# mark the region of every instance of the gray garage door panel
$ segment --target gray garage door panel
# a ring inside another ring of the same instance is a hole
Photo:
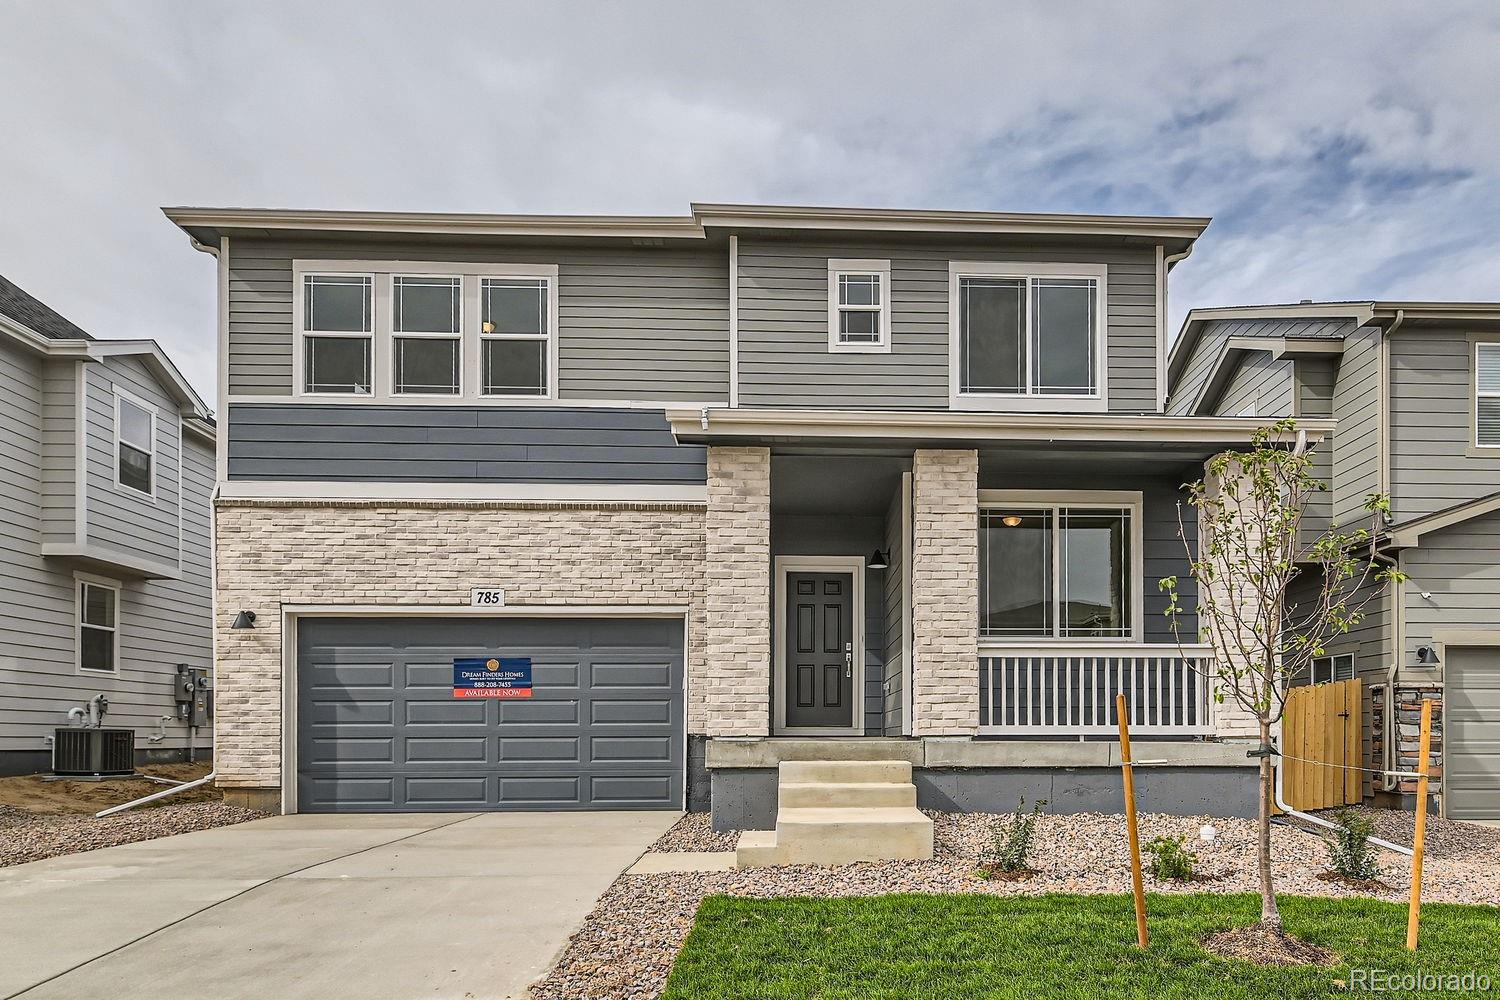
[[[683,638],[681,622],[667,619],[337,619],[303,619],[298,626],[298,808],[307,812],[346,811],[682,808],[685,741],[683,730]],[[452,694],[453,658],[495,655],[533,658],[532,699],[455,699]]]
[[[1444,717],[1445,764],[1444,787],[1446,813],[1450,818],[1476,820],[1500,820],[1500,648],[1448,646],[1447,651]]]

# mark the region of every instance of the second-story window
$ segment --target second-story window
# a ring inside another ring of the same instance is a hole
[[[481,394],[489,396],[548,396],[550,384],[550,334],[551,328],[549,284],[548,279],[528,278],[485,277],[480,282],[481,314]]]
[[[373,350],[373,277],[369,275],[344,274],[307,275],[303,278],[304,390],[309,393],[348,394],[369,394],[372,389]]]
[[[1475,347],[1475,429],[1477,446],[1500,448],[1500,343],[1477,343]]]
[[[833,259],[828,262],[829,290],[829,346],[831,351],[864,352],[885,352],[890,350],[889,309],[890,262],[886,260],[849,260]]]
[[[392,278],[392,358],[393,392],[397,394],[458,395],[461,388],[462,278],[450,276],[417,276],[397,275]]]
[[[116,422],[116,451],[117,485],[151,496],[154,491],[155,428],[156,415],[155,410],[117,391],[115,412]]]
[[[958,397],[1097,397],[1101,393],[1104,332],[1102,313],[1103,268],[1054,265],[953,264],[950,269],[953,387]]]

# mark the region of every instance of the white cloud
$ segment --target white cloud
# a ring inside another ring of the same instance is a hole
[[[156,212],[164,203],[489,211],[683,212],[690,200],[745,200],[1026,210],[1214,214],[1215,226],[1173,280],[1173,315],[1195,305],[1321,297],[1500,297],[1500,67],[1500,7],[1484,2],[1419,5],[1388,3],[864,3],[860,5],[648,3],[256,3],[129,2],[56,5],[0,1],[0,270],[100,336],[157,336],[203,391],[212,390],[213,266]]]

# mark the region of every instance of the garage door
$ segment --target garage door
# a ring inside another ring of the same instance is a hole
[[[683,629],[680,619],[325,618],[298,622],[297,790],[301,811],[417,811],[621,809],[681,809],[683,797]],[[533,687],[528,698],[455,698],[455,658],[531,658]]]
[[[1450,645],[1446,648],[1444,730],[1446,749],[1444,790],[1447,816],[1457,819],[1500,819],[1500,647],[1458,647]]]

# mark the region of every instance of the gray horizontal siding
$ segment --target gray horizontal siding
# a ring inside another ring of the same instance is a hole
[[[1222,397],[1212,410],[1215,414],[1231,416],[1237,415],[1249,408],[1256,417],[1277,418],[1293,414],[1294,400],[1292,361],[1286,360],[1276,361],[1270,352],[1252,352],[1247,354],[1225,388]]]
[[[86,409],[87,502],[86,541],[136,557],[172,564],[177,562],[178,536],[178,484],[181,431],[178,406],[138,360],[130,357],[115,357],[85,367],[87,392]],[[115,386],[156,407],[156,451],[153,464],[154,496],[147,496],[117,485],[115,447]]]
[[[883,709],[883,735],[900,736],[902,732],[906,694],[904,687],[904,635],[906,610],[903,585],[905,574],[903,539],[903,487],[897,490],[886,516],[884,545],[888,552],[888,567],[882,576],[884,590],[881,596],[885,611],[885,632],[882,644],[885,663]]]
[[[290,395],[292,388],[292,267],[294,259],[396,260],[552,264],[559,266],[558,307],[559,394],[564,399],[725,400],[728,394],[728,252],[706,248],[690,250],[589,248],[507,249],[426,245],[280,242],[235,239],[230,245],[229,386],[230,395]]]
[[[0,492],[0,751],[44,751],[54,727],[68,725],[67,710],[102,692],[110,701],[106,724],[136,729],[138,747],[183,748],[189,742],[187,728],[171,722],[161,743],[150,742],[161,716],[174,713],[173,686],[177,663],[211,666],[211,631],[209,625],[209,501],[214,475],[212,451],[203,445],[188,444],[183,490],[189,504],[183,526],[183,567],[180,579],[154,582],[123,581],[120,608],[120,668],[115,676],[80,675],[76,669],[74,570],[70,563],[41,556],[45,488],[52,473],[71,504],[72,472],[59,466],[62,449],[55,435],[70,438],[75,364],[70,362],[41,363],[4,345],[0,345],[0,452],[6,471],[6,489]],[[56,429],[50,421],[69,413],[67,430]],[[204,748],[212,736],[207,728],[198,734],[197,745]],[[175,428],[175,409],[162,418]],[[92,376],[103,367],[93,363],[85,368]]]
[[[1434,670],[1414,667],[1415,648],[1432,643],[1444,630],[1495,631],[1500,603],[1500,514],[1491,514],[1423,536],[1420,547],[1404,551],[1402,567],[1411,577],[1403,588],[1406,626],[1402,664],[1406,679],[1441,679]]]
[[[1332,517],[1347,528],[1367,523],[1368,515],[1364,509],[1365,497],[1380,489],[1381,423],[1381,330],[1365,326],[1346,337],[1333,395],[1333,411],[1336,427],[1332,442]]]
[[[739,253],[739,362],[741,402],[751,406],[947,408],[949,399],[949,261],[962,260],[1087,263],[1108,265],[1107,356],[1109,406],[1121,412],[1153,412],[1156,407],[1156,282],[1154,250],[1057,248],[1033,246],[998,249],[993,245],[896,245],[870,242],[826,244],[741,239]],[[891,259],[891,353],[831,353],[828,348],[828,260],[832,258]]]
[[[1260,318],[1250,316],[1245,318],[1209,321],[1204,324],[1186,364],[1170,389],[1167,412],[1180,415],[1188,413],[1219,362],[1231,337],[1275,338],[1280,337],[1320,337],[1335,338],[1348,336],[1354,328],[1351,320],[1314,318],[1296,319]]]
[[[71,543],[76,540],[77,394],[79,363],[74,361],[52,361],[42,364],[41,371],[43,393],[41,411],[40,483],[42,504],[42,528],[44,541],[51,543]]]
[[[1299,418],[1332,418],[1334,411],[1334,399],[1337,371],[1337,361],[1324,358],[1305,358],[1296,361],[1294,370],[1296,402],[1293,414]],[[1312,495],[1307,501],[1302,522],[1304,543],[1308,542],[1327,529],[1332,518],[1333,496],[1331,490],[1333,470],[1333,452],[1337,444],[1337,434],[1333,438],[1313,448],[1311,472],[1317,480],[1329,489]]]
[[[229,476],[230,480],[395,481],[418,482],[700,484],[706,481],[705,448],[676,444],[662,411],[639,409],[488,406],[269,405],[236,403],[229,408]]]
[[[1390,343],[1391,461],[1391,490],[1395,512],[1400,521],[1417,517],[1500,491],[1500,451],[1469,454],[1472,431],[1471,348],[1465,332],[1457,330],[1412,330],[1395,333]]]

